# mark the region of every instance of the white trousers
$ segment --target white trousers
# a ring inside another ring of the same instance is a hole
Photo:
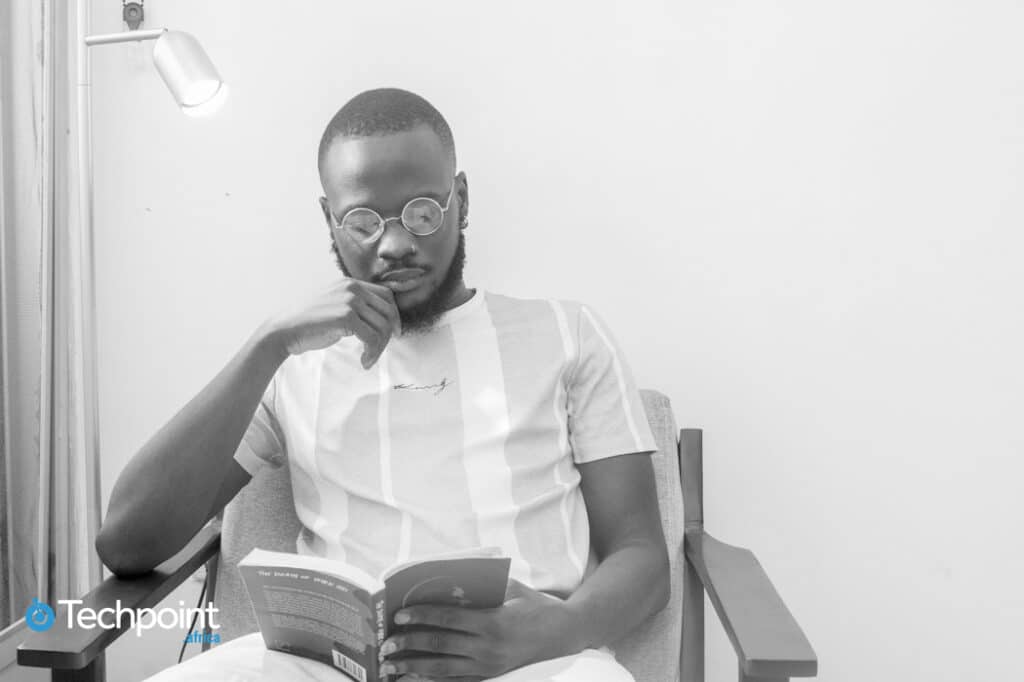
[[[275,682],[293,680],[321,682],[342,682],[349,679],[338,670],[321,662],[281,652],[267,650],[261,634],[256,632],[213,647],[205,652],[148,678],[143,682]],[[603,649],[586,649],[575,655],[544,661],[521,668],[492,679],[493,682],[634,682],[634,678],[614,657],[610,651]],[[400,681],[417,679],[405,675]]]

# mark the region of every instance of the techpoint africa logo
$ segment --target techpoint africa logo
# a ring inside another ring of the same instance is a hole
[[[211,629],[219,629],[220,625],[214,622],[213,616],[219,609],[211,604],[204,607],[185,607],[183,601],[178,601],[181,608],[167,607],[155,610],[150,608],[135,609],[122,607],[121,600],[116,600],[115,606],[97,610],[90,607],[80,607],[82,600],[62,600],[57,603],[66,607],[68,628],[94,629],[98,626],[107,629],[114,629],[127,618],[129,627],[136,630],[136,636],[141,636],[143,631],[157,627],[162,629],[191,628],[190,620],[193,615],[198,616],[198,627],[205,628],[208,622]],[[32,630],[38,632],[49,630],[55,622],[55,614],[51,606],[34,597],[25,612],[26,625]],[[190,632],[185,641],[220,643],[220,633],[212,633],[208,638],[204,633]]]
[[[32,604],[29,605],[25,612],[25,621],[27,626],[34,631],[39,632],[48,630],[53,624],[55,620],[55,615],[53,609],[47,604],[39,601],[38,598],[33,598]]]

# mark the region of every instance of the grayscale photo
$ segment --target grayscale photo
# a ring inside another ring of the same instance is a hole
[[[0,682],[638,682],[927,681],[1002,680],[1024,616],[1022,465],[1024,225],[1024,5],[994,0],[968,4],[815,1],[554,3],[128,0],[0,0]]]

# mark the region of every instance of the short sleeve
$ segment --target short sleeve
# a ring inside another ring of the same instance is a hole
[[[655,452],[657,448],[639,393],[626,360],[610,332],[599,317],[586,306],[580,305],[577,323],[577,337],[578,359],[567,384],[569,438],[575,463],[584,463],[622,454]]]
[[[234,455],[234,459],[252,476],[261,468],[268,464],[274,468],[280,467],[285,462],[285,453],[284,438],[274,410],[278,374],[275,374],[265,391]]]

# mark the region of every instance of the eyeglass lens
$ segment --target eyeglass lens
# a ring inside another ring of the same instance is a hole
[[[429,234],[439,227],[443,218],[443,213],[439,203],[429,198],[418,198],[409,202],[404,208],[401,216],[401,220],[409,231],[415,234]],[[373,237],[381,227],[382,218],[375,212],[369,209],[360,208],[350,211],[344,218],[341,227],[358,239],[368,239]]]

